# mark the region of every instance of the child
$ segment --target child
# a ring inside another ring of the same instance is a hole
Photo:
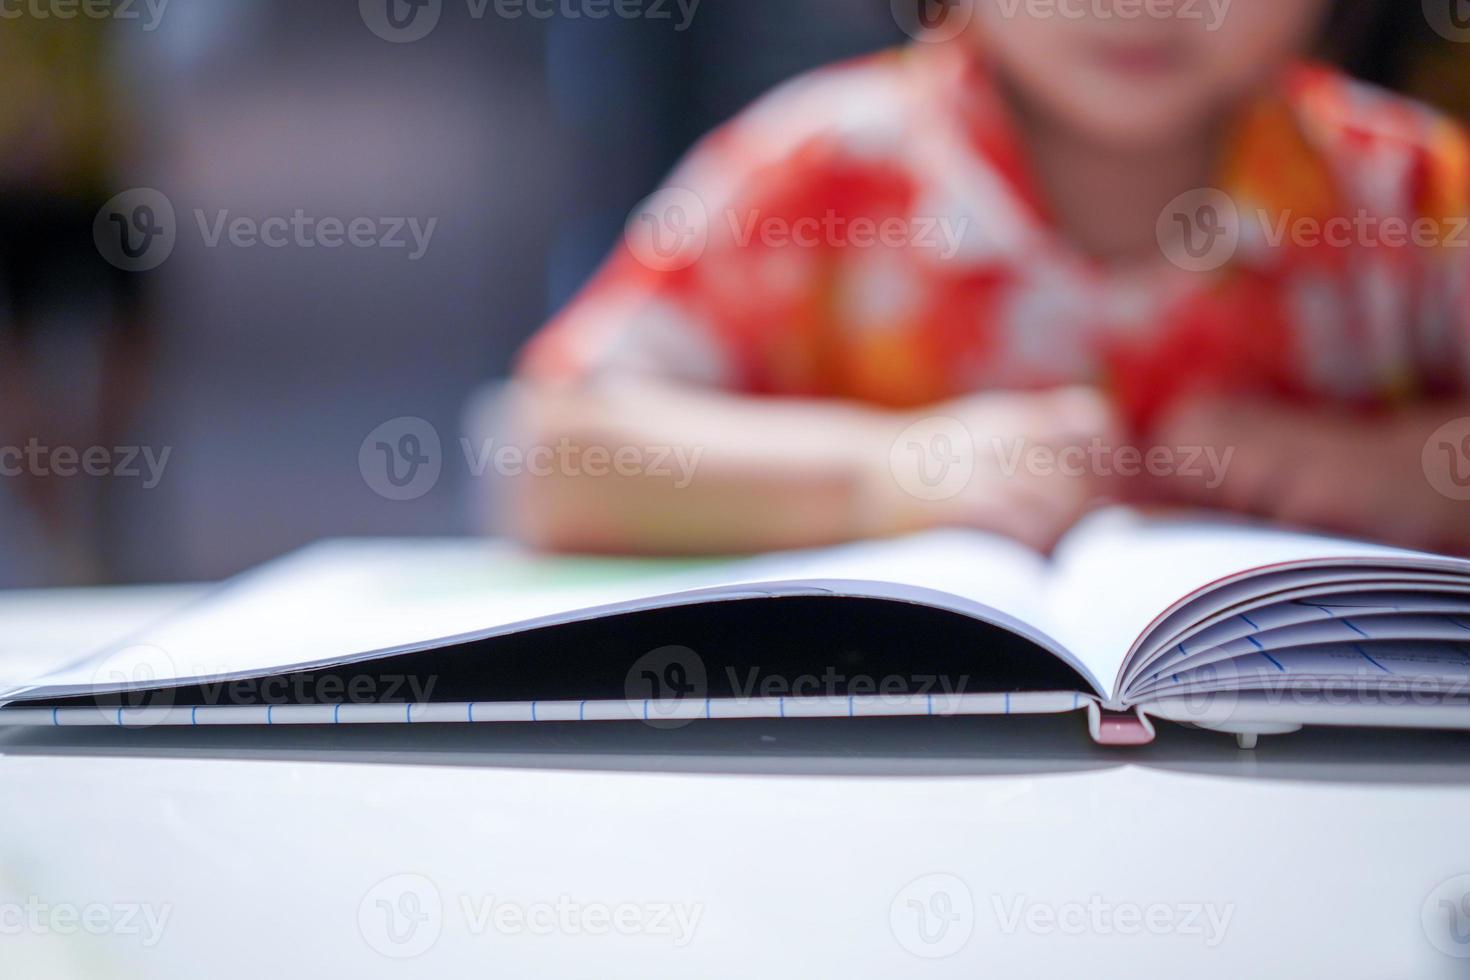
[[[1470,550],[1470,508],[1431,466],[1470,467],[1469,141],[1432,112],[1301,60],[1329,12],[1326,0],[1239,0],[1222,6],[975,0],[952,7],[944,30],[899,50],[814,72],[782,87],[707,138],[629,224],[627,240],[574,303],[533,340],[523,360],[513,417],[526,440],[622,454],[619,466],[567,468],[511,488],[507,529],[536,545],[579,550],[730,552],[810,545],[948,524],[993,529],[1045,548],[1102,498],[1223,508],[1410,545]],[[691,480],[675,481],[649,463],[674,446],[700,462]]]

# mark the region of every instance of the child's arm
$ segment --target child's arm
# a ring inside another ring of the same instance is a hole
[[[579,386],[524,384],[513,393],[510,424],[522,446],[558,447],[564,463],[509,481],[501,500],[499,529],[533,545],[563,550],[675,553],[734,553],[816,545],[937,526],[970,526],[1004,533],[1046,549],[1086,510],[1099,491],[1090,478],[1030,474],[1023,468],[1008,472],[994,447],[1020,440],[1055,450],[1113,436],[1111,413],[1101,399],[1085,390],[975,396],[907,414],[835,400],[758,398],[632,377]],[[973,446],[938,447],[961,455],[951,465],[974,467],[967,484],[946,500],[924,500],[904,489],[915,485],[903,468],[921,461],[895,442],[911,423],[933,415],[957,419],[973,433]],[[590,447],[602,447],[597,475],[584,464]],[[622,474],[601,472],[622,450]]]
[[[1183,475],[1149,479],[1149,490],[1157,497],[1175,502],[1231,509],[1287,522],[1377,539],[1409,547],[1470,553],[1470,502],[1449,496],[1436,487],[1455,477],[1466,478],[1452,467],[1470,468],[1465,446],[1426,448],[1435,432],[1451,419],[1470,418],[1470,402],[1427,404],[1380,418],[1360,418],[1340,412],[1296,409],[1255,403],[1202,402],[1177,411],[1156,433],[1154,442],[1171,447],[1212,446],[1221,454],[1234,451],[1222,482],[1212,489],[1204,480]]]

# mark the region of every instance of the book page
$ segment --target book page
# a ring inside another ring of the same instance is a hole
[[[1034,629],[1044,565],[1041,556],[1006,539],[976,532],[940,531],[893,539],[735,560],[653,559],[538,555],[504,542],[473,540],[359,540],[322,543],[240,577],[190,609],[77,663],[0,694],[0,700],[24,694],[35,697],[149,686],[169,680],[220,679],[351,661],[371,654],[421,648],[449,638],[471,639],[586,617],[588,609],[607,615],[670,604],[670,595],[689,603],[751,596],[837,593],[922,602],[992,621],[1061,652],[1058,646]]]
[[[1151,624],[1175,604],[1199,590],[1246,571],[1292,562],[1356,560],[1457,565],[1456,561],[1383,546],[1278,529],[1211,516],[1144,513],[1126,508],[1112,508],[1093,514],[1068,533],[1057,550],[1045,598],[1046,609],[1038,624],[1073,652],[1095,674],[1111,686],[1120,675],[1127,655]]]

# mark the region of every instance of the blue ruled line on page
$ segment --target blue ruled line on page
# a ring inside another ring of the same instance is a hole
[[[1348,619],[1344,618],[1340,620],[1340,622],[1358,635],[1365,638],[1371,638],[1369,635],[1354,624]]]
[[[1353,648],[1370,663],[1385,673],[1393,673],[1389,670],[1373,658],[1362,648],[1360,644],[1352,644]]]
[[[1180,657],[1187,657],[1189,654],[1187,649],[1182,641],[1177,644],[1176,648]],[[1152,680],[1157,682],[1161,672],[1157,671],[1152,674]]]
[[[1279,672],[1286,672],[1286,668],[1268,652],[1262,651],[1262,656],[1264,657],[1274,665]]]

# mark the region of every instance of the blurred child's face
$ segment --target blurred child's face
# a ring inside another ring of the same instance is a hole
[[[1145,148],[1192,136],[1311,43],[1324,15],[1328,0],[973,0],[978,6],[971,31],[1030,109],[1098,141],[1119,147]]]

